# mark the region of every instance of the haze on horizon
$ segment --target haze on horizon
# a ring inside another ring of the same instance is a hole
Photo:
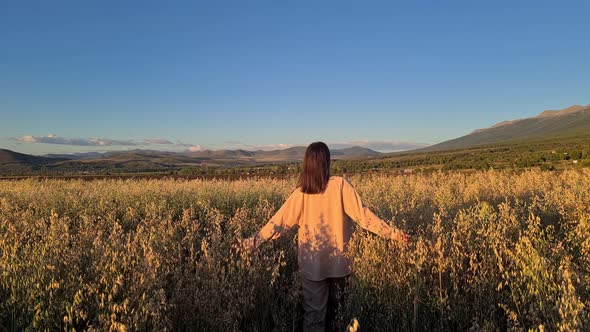
[[[590,4],[583,1],[501,1],[486,3],[467,1],[417,3],[381,2],[370,4],[355,2],[298,2],[289,4],[270,2],[167,3],[143,1],[85,3],[74,1],[0,4],[0,148],[35,154],[141,149],[176,151],[206,149],[279,149],[323,139],[335,148],[358,145],[380,151],[404,150],[440,142],[507,120],[534,116],[545,110],[590,103],[587,80],[590,73],[590,46],[587,41],[590,24],[586,17]]]

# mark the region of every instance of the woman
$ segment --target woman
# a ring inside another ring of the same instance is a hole
[[[293,226],[298,225],[298,262],[302,280],[304,316],[304,331],[318,331],[331,330],[337,304],[337,293],[343,288],[346,279],[351,273],[350,260],[344,255],[354,228],[353,220],[366,230],[406,245],[410,237],[403,232],[390,226],[380,219],[361,203],[359,195],[348,181],[342,177],[330,176],[330,151],[324,142],[316,142],[309,145],[305,153],[302,170],[297,187],[284,204],[265,226],[253,237],[243,240],[242,244],[247,248],[255,248],[263,242],[275,239],[286,233]]]

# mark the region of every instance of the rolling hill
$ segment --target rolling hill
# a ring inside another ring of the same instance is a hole
[[[337,159],[341,158],[360,157],[376,157],[382,155],[382,153],[369,149],[356,146],[354,147],[347,148],[336,150],[331,151],[332,158]]]
[[[0,149],[0,165],[9,165],[13,164],[26,165],[32,165],[49,164],[61,161],[66,159],[60,158],[53,158],[37,156],[29,155],[20,153],[5,149]]]
[[[189,152],[172,152],[148,150],[139,150],[115,151],[100,153],[96,152],[69,154],[50,154],[45,156],[47,157],[88,162],[100,160],[102,161],[111,160],[126,161],[124,160],[165,161],[168,163],[186,163],[207,161],[214,162],[229,162],[233,161],[250,162],[267,162],[298,161],[303,159],[306,147],[298,146],[280,150],[263,151],[265,150],[249,151],[240,149],[236,150],[208,150]],[[333,159],[343,159],[378,156],[382,153],[369,149],[355,146],[355,147],[340,149],[331,151]]]
[[[36,168],[61,162],[67,159],[61,158],[53,158],[38,156],[29,155],[20,153],[5,149],[0,149],[0,170],[8,171],[13,172],[24,172],[33,170]]]
[[[501,122],[491,127],[482,129],[478,129],[467,135],[430,146],[419,150],[424,152],[433,151],[439,151],[469,148],[486,145],[512,143],[521,143],[528,140],[533,140],[553,138],[560,138],[580,136],[586,135],[590,136],[590,105],[582,106],[578,105],[574,105],[570,107],[562,110],[553,110],[545,111],[534,117]]]
[[[250,158],[254,157],[255,153],[251,151],[248,151],[239,149],[237,150],[208,150],[192,152],[184,153],[179,153],[179,154],[194,158],[204,158],[208,160],[214,160],[218,159],[225,160],[239,159],[246,158]]]
[[[23,154],[7,150],[0,150],[0,174],[18,174],[39,171],[50,173],[67,173],[92,172],[104,170],[129,171],[163,171],[198,166],[250,166],[273,163],[296,162],[303,159],[306,147],[294,147],[282,150],[265,151],[227,150],[209,150],[190,152],[173,152],[146,150],[113,151],[101,153],[96,152],[69,154],[52,154],[44,156],[35,156]],[[381,153],[361,147],[354,147],[333,151],[333,159],[349,159],[362,158],[382,155]]]

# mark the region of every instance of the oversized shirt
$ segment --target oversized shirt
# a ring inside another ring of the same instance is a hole
[[[257,242],[275,239],[284,234],[295,225],[299,225],[298,234],[298,257],[299,269],[305,279],[318,281],[328,278],[345,276],[351,274],[351,267],[350,260],[344,254],[347,250],[348,243],[354,230],[353,220],[364,229],[387,238],[393,238],[396,230],[379,218],[364,205],[355,189],[345,178],[332,176],[329,180],[326,190],[322,193],[316,194],[305,194],[298,188],[293,192],[283,205],[270,220],[260,231],[255,238]]]

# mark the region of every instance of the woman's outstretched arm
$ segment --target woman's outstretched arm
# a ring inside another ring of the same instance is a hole
[[[286,233],[294,226],[298,224],[302,214],[303,200],[303,193],[297,188],[289,197],[286,201],[265,226],[254,236],[246,239],[242,242],[246,248],[254,248],[266,241],[276,239]]]
[[[373,233],[390,239],[398,241],[403,244],[407,243],[409,239],[408,235],[402,231],[394,227],[392,227],[378,217],[363,204],[358,193],[350,183],[345,179],[343,179],[342,196],[344,209],[347,215],[358,223],[363,228]]]

